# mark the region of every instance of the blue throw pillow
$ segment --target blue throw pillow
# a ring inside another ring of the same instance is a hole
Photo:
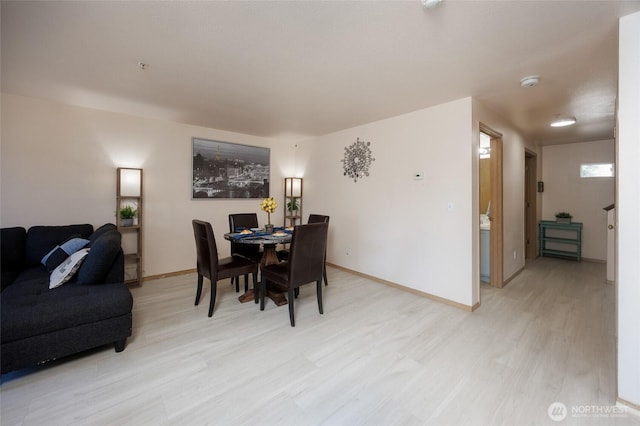
[[[74,236],[72,236],[61,244],[52,249],[48,254],[43,257],[42,262],[45,266],[48,272],[52,272],[54,270],[70,256],[85,247],[89,244],[89,240],[88,240]]]
[[[118,231],[112,230],[102,234],[92,243],[88,254],[78,272],[77,284],[81,285],[94,284],[102,283],[109,272],[113,264],[121,249],[121,235]]]
[[[63,241],[62,243],[56,244],[56,246],[49,251],[46,255],[42,257],[41,262],[42,264],[46,266],[46,263],[49,258],[56,250],[60,249],[60,245],[72,239],[82,237],[78,234],[73,234],[75,235],[70,236]]]

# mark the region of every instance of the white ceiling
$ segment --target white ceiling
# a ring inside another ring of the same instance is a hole
[[[548,144],[610,139],[613,135],[617,75],[618,17],[640,10],[640,1],[445,1],[436,9],[425,9],[420,1],[372,1],[140,2],[15,2],[1,1],[1,83],[3,92],[266,137],[296,139],[325,134],[461,98],[471,96],[507,119],[535,143]],[[569,128],[553,129],[548,125],[555,114],[575,115],[579,123]],[[532,88],[520,88],[520,78],[539,74],[541,84]],[[138,60],[149,64],[145,72],[137,67]]]

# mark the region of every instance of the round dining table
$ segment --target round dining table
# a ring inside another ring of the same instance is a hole
[[[263,246],[263,254],[259,265],[263,266],[278,263],[276,248],[277,244],[283,244],[290,243],[292,237],[291,232],[287,230],[274,232],[270,234],[258,230],[248,234],[244,234],[237,232],[224,234],[224,238],[235,243],[257,245]],[[285,294],[287,289],[276,286],[272,283],[267,283],[267,296],[278,306],[286,305],[288,303]],[[254,289],[250,289],[239,297],[239,302],[244,303],[255,300],[255,296]]]

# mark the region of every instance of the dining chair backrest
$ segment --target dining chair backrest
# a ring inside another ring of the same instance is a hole
[[[236,232],[238,228],[258,228],[258,219],[256,213],[242,213],[238,214],[229,214],[229,232]],[[250,259],[259,260],[260,256],[260,245],[249,245],[231,242],[231,255],[239,255]]]
[[[258,228],[258,219],[256,213],[241,213],[239,214],[229,214],[229,222],[230,232],[236,232],[236,228]]]
[[[324,268],[324,259],[326,247],[328,228],[328,223],[323,222],[301,225],[294,228],[290,249],[289,266],[289,287],[296,287],[313,281],[322,280]]]
[[[212,280],[217,270],[218,259],[217,252],[217,248],[211,224],[210,223],[198,220],[192,220],[197,253],[197,273]]]
[[[316,214],[310,214],[307,223],[328,223],[329,221],[329,216]]]

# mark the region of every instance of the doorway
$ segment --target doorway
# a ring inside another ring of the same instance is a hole
[[[525,215],[524,219],[525,239],[525,259],[536,259],[538,250],[537,222],[537,193],[538,187],[536,179],[537,173],[537,159],[536,154],[525,148],[525,186],[524,190],[525,196]],[[542,186],[539,191],[543,191]]]
[[[481,281],[488,282],[493,287],[500,288],[504,287],[503,274],[503,200],[502,135],[480,122],[479,130],[481,139],[488,140],[489,149],[488,156],[480,160],[487,160],[485,164],[481,164],[479,169],[481,176],[479,177],[480,195],[481,247],[484,239],[485,244],[489,246],[489,259],[483,256],[482,246],[480,250],[481,262]],[[483,261],[488,262],[489,270],[488,277],[483,271]],[[486,153],[486,147],[482,147],[482,151]],[[488,233],[489,238],[488,245],[486,239]],[[481,145],[487,145],[484,141]]]

